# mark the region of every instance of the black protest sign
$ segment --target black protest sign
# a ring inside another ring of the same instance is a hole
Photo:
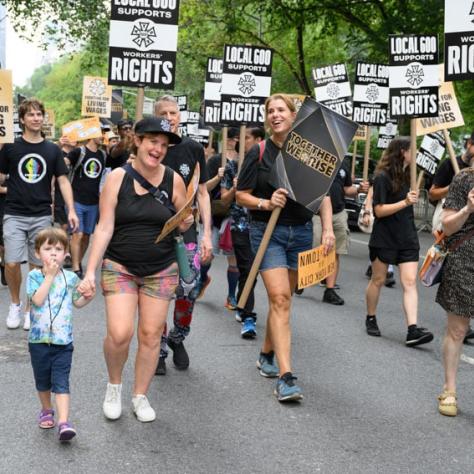
[[[221,115],[220,120],[221,124],[232,126],[238,126],[242,124],[260,126],[264,124],[264,104],[271,91],[271,78],[273,53],[271,49],[256,46],[238,45],[225,45],[223,66],[221,96]]]
[[[112,89],[112,103],[111,120],[114,124],[118,124],[118,123],[123,117],[123,93],[122,89]]]
[[[388,110],[389,94],[389,70],[388,65],[361,62],[357,62],[354,85],[353,108],[353,120],[362,125],[382,125],[386,123]]]
[[[390,35],[389,39],[390,91],[390,112],[392,117],[407,117],[411,118],[422,117],[434,117],[438,115],[439,90],[440,83],[438,61],[438,40],[437,35]]]
[[[445,43],[444,47],[445,69],[445,80],[449,81],[474,79],[474,4],[473,0],[445,0]]]
[[[193,128],[191,129],[190,129],[188,124],[188,137],[196,141],[205,147],[207,147],[209,143],[210,131],[209,129],[197,128],[197,130]]]
[[[313,212],[317,213],[323,199],[326,195],[343,161],[348,148],[358,127],[355,122],[320,104],[310,98],[306,98],[297,116],[292,129],[287,137],[271,171],[270,184],[276,188],[282,187],[288,190],[289,198],[303,205]]]
[[[316,67],[312,69],[312,76],[314,87],[315,96],[316,100],[326,106],[340,114],[348,118],[352,118],[352,95],[351,88],[345,64],[340,63],[321,67]]]
[[[377,144],[377,149],[386,149],[390,143],[395,137],[398,133],[398,121],[390,118],[388,118],[386,124],[379,128],[379,132]]]
[[[416,157],[417,166],[424,170],[424,171],[430,175],[434,175],[438,165],[444,154],[446,145],[442,131],[441,132],[431,133],[424,137]]]
[[[204,123],[207,125],[218,125],[220,122],[220,109],[221,87],[223,68],[223,59],[221,58],[209,57],[207,63],[206,78],[204,92]]]
[[[181,95],[173,97],[176,99],[179,109],[180,112],[187,111],[188,105],[188,99],[186,95]]]
[[[162,89],[174,89],[178,28],[179,0],[111,0],[111,15],[109,41],[109,63],[108,80],[109,84],[136,87],[142,87],[146,86]]]

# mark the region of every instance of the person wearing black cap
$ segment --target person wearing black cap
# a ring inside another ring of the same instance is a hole
[[[429,191],[429,201],[436,202],[441,209],[443,203],[448,194],[449,187],[456,174],[451,159],[445,159],[438,168],[433,179],[432,185]],[[474,154],[474,130],[469,137],[469,134],[465,143],[465,152],[461,155],[457,156],[456,159],[459,169],[462,170],[470,166],[470,162]],[[468,330],[464,338],[464,343],[474,338],[474,332],[469,324]]]
[[[221,197],[221,182],[224,176],[224,171],[225,167],[222,167],[222,154],[219,153],[210,158],[207,163],[208,181],[206,182],[211,201],[212,231],[213,257],[217,256],[222,252],[227,257],[228,265],[227,271],[228,291],[224,307],[230,310],[235,310],[237,305],[236,298],[236,292],[239,279],[239,273],[233,248],[222,248],[219,244],[223,225],[229,225],[228,220],[230,216],[230,203],[224,204]],[[231,161],[238,163],[238,155],[236,148],[239,141],[240,129],[232,127],[228,129],[227,140],[227,148],[224,152],[227,164]],[[211,265],[211,261],[210,263],[201,266],[200,278],[198,285],[198,298],[202,296],[211,279],[208,275]]]
[[[101,285],[106,304],[107,332],[104,342],[104,351],[109,377],[103,409],[106,418],[114,420],[120,417],[122,409],[121,401],[122,371],[128,356],[129,347],[134,331],[135,314],[138,308],[138,347],[135,364],[135,378],[132,402],[133,410],[138,420],[144,422],[153,421],[157,415],[148,402],[146,395],[158,361],[160,339],[166,320],[169,304],[178,283],[178,269],[173,236],[169,235],[156,245],[155,240],[175,210],[181,209],[186,203],[186,189],[180,176],[162,163],[170,143],[180,143],[180,137],[171,132],[169,122],[163,119],[147,118],[135,124],[134,149],[135,158],[131,164],[113,171],[107,176],[100,200],[100,219],[97,225],[85,277],[80,289],[89,295],[95,292],[95,271],[103,257],[101,277]],[[194,220],[191,216],[179,226],[181,231],[186,231]],[[144,179],[156,188],[154,193],[144,188]]]
[[[210,260],[212,254],[211,231],[211,219],[209,193],[206,186],[207,176],[204,148],[197,142],[187,137],[182,137],[181,143],[170,148],[163,163],[178,173],[188,188],[198,165],[199,167],[199,184],[196,196],[203,230],[199,249],[196,225],[192,226],[183,236],[189,262],[193,272],[199,274],[201,264]],[[180,284],[177,294],[173,318],[174,324],[168,335],[167,339],[163,339],[160,355],[160,365],[157,369],[157,375],[163,375],[166,370],[165,360],[168,346],[173,350],[173,363],[178,370],[186,370],[189,365],[189,358],[183,342],[190,330],[196,296],[196,292],[189,288],[185,291],[184,286]],[[155,115],[166,117],[170,122],[172,132],[177,133],[180,120],[179,106],[174,96],[164,95],[155,104]]]
[[[130,150],[133,144],[133,121],[126,119],[118,121],[117,128],[120,139],[119,143],[110,149],[109,156],[107,162],[107,167],[114,169],[123,166],[129,158],[130,154]]]

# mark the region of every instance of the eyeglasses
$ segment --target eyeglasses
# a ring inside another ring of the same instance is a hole
[[[130,130],[133,128],[130,126],[125,126],[120,129],[126,131],[128,130]]]

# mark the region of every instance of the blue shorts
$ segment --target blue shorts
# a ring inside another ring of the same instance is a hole
[[[50,391],[61,394],[69,394],[69,376],[72,362],[73,344],[59,345],[40,343],[29,343],[29,349],[37,391],[41,392]]]
[[[313,226],[311,220],[302,225],[289,226],[285,225],[277,225],[274,230],[260,266],[260,271],[263,271],[276,268],[285,268],[297,270],[298,266],[298,253],[312,249],[313,233]],[[256,254],[266,228],[267,222],[252,221],[250,224],[250,238],[252,251]]]
[[[74,202],[75,211],[79,219],[79,227],[77,232],[86,234],[90,235],[93,234],[97,221],[99,209],[99,205],[86,205],[76,202]]]

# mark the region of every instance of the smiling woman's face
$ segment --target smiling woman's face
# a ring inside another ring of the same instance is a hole
[[[269,102],[267,106],[266,117],[266,121],[271,130],[273,135],[283,135],[288,134],[291,129],[296,113],[290,110],[284,100],[277,98]]]
[[[168,148],[169,138],[163,134],[147,134],[142,137],[135,136],[135,143],[137,147],[137,159],[143,164],[148,167],[157,167],[161,162],[165,156]]]

